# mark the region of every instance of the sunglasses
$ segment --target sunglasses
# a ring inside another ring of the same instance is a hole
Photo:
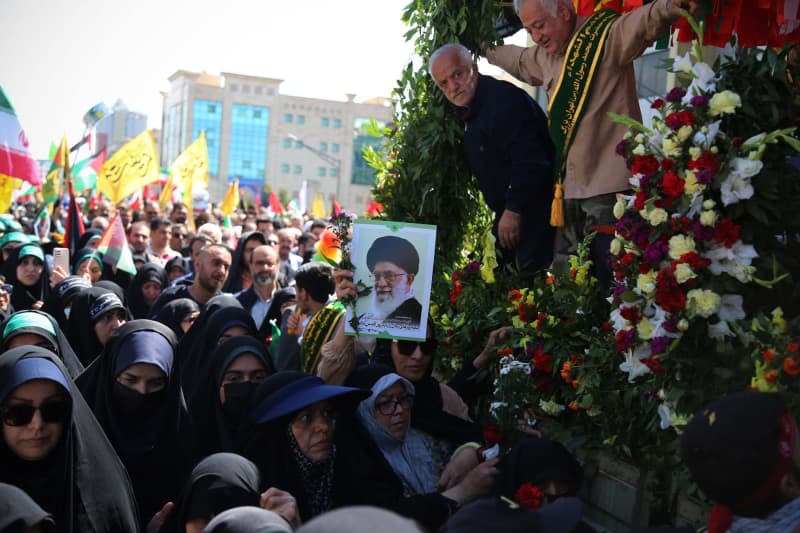
[[[0,418],[2,418],[3,423],[9,426],[23,426],[29,424],[32,420],[37,409],[41,414],[42,420],[46,423],[56,423],[64,421],[67,417],[69,413],[71,405],[69,401],[65,399],[51,401],[44,403],[37,407],[29,404],[19,404],[7,405],[0,407]]]
[[[397,346],[399,353],[405,356],[412,356],[418,346],[424,355],[432,355],[436,350],[438,346],[438,342],[434,337],[423,342],[403,340],[395,340],[393,341]]]

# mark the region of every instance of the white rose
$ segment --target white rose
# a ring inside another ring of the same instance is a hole
[[[703,208],[708,209],[713,209],[716,205],[715,201],[711,199],[708,199],[703,202]]]
[[[648,219],[651,225],[657,226],[666,222],[669,218],[667,211],[661,208],[656,208],[650,211]]]
[[[615,256],[617,256],[621,253],[622,245],[620,240],[615,238],[611,243],[610,246],[610,253]]]
[[[695,251],[695,241],[690,235],[676,235],[669,239],[669,255],[671,258],[676,260],[685,254]]]

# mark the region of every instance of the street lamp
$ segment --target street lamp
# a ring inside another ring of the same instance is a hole
[[[288,133],[288,137],[300,145],[300,147],[307,149],[336,169],[336,200],[341,202],[340,195],[341,171],[342,162],[341,160],[304,143],[304,141],[292,133]]]

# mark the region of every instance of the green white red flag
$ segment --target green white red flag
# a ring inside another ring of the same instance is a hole
[[[0,174],[26,181],[34,185],[41,185],[41,177],[37,163],[28,151],[28,139],[18,119],[15,111],[1,86],[0,88]]]
[[[97,251],[103,254],[104,262],[109,264],[132,275],[136,275],[137,271],[134,263],[132,254],[128,244],[124,227],[118,211],[113,217],[107,228],[104,232],[98,244]]]

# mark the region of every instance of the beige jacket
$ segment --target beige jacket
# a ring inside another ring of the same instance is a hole
[[[615,147],[627,131],[626,127],[612,122],[608,115],[609,111],[641,120],[634,73],[633,61],[641,55],[652,42],[666,33],[672,21],[668,10],[669,0],[658,0],[623,15],[612,23],[601,61],[592,84],[591,95],[567,158],[564,185],[565,198],[581,199],[629,189],[629,174],[623,158],[615,154]],[[487,51],[489,62],[502,68],[518,79],[531,85],[542,86],[551,99],[560,74],[564,54],[552,55],[534,45],[528,48],[506,45]],[[580,26],[586,19],[579,18],[575,28]]]

